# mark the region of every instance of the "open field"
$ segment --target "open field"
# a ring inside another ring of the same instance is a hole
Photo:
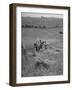
[[[22,77],[41,76],[61,75],[63,74],[63,34],[59,33],[62,32],[63,32],[63,28],[62,27],[60,28],[54,28],[48,29],[28,28],[22,28],[22,44],[25,50],[26,49],[28,50],[28,54],[26,55],[25,56],[22,52],[22,74],[21,72]],[[35,50],[35,54],[37,55],[33,56],[33,52],[32,51],[34,50],[31,50],[29,51],[30,48],[33,48],[33,45],[37,38],[42,39],[40,40],[45,40],[48,44],[48,49],[43,51],[36,52]]]

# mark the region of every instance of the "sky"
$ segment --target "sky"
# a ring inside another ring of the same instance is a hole
[[[22,11],[21,16],[26,17],[52,17],[59,18],[63,18],[63,14],[57,14],[45,13],[33,13],[23,12]]]

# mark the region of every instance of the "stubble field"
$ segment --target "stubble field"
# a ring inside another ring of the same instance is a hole
[[[63,73],[63,34],[59,33],[63,31],[63,30],[62,26],[61,28],[56,28],[44,29],[26,28],[22,28],[22,43],[25,50],[26,48],[29,52],[29,54],[25,55],[22,53],[22,63],[21,67],[22,65],[21,69],[22,73],[21,72],[22,77],[26,77],[37,76],[47,76],[62,75]],[[35,50],[35,54],[37,55],[33,56],[32,52],[33,54],[32,50],[29,51],[28,49],[32,48],[34,43],[38,37],[39,39],[43,40],[47,40],[46,41],[48,44],[48,49],[43,51],[36,52]]]

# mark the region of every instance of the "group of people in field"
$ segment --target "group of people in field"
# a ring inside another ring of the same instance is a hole
[[[44,50],[48,49],[48,43],[47,45],[46,41],[38,40],[32,45],[34,45],[33,48],[24,49],[26,48],[23,47],[23,43],[22,45],[21,49],[22,47],[21,51],[22,49],[22,54],[27,55],[30,53],[31,54],[34,56],[36,55],[35,51],[38,52],[42,50]]]
[[[45,49],[43,50],[47,49],[48,43],[47,45],[46,41],[43,41],[39,40],[34,43],[34,49],[35,47],[36,51],[40,51],[41,49]]]

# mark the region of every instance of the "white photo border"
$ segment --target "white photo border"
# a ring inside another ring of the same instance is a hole
[[[54,9],[50,8],[52,9],[48,8],[50,9],[46,8],[45,9],[43,8],[37,8],[31,7],[33,8],[29,7],[30,8],[26,7],[16,7],[16,44],[17,42],[16,47],[16,83],[30,83],[43,82],[47,82],[62,81],[67,81],[68,79],[68,10],[60,9]],[[34,77],[21,77],[21,51],[20,53],[21,49],[21,12],[26,12],[41,13],[46,13],[59,14],[63,14],[63,75],[53,76],[48,76]]]

